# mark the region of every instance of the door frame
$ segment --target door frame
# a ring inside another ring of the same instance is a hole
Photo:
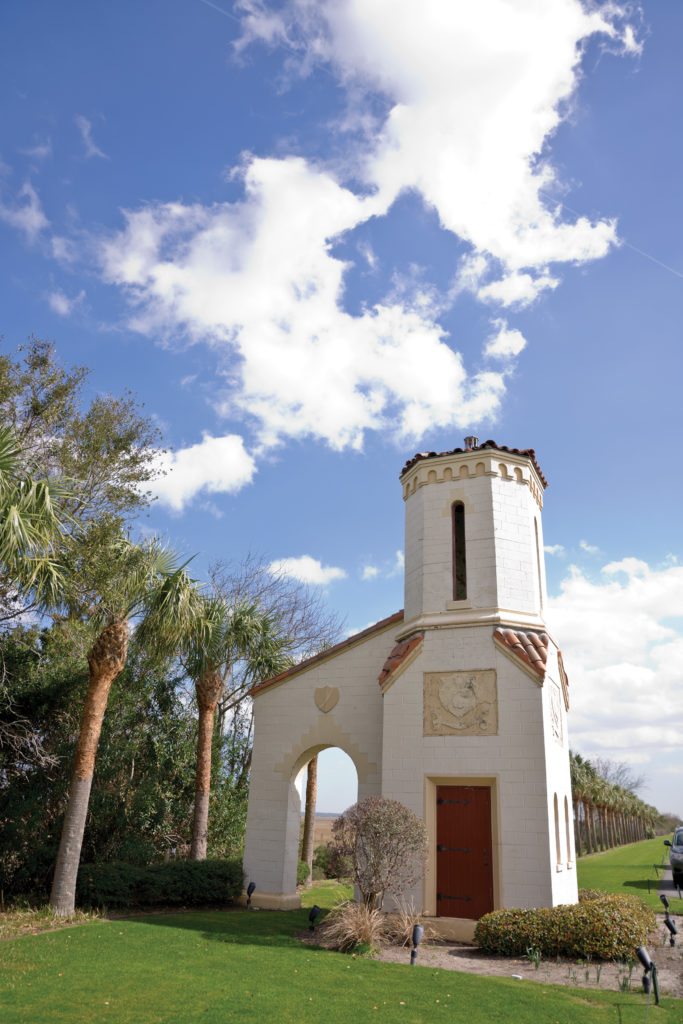
[[[499,909],[501,905],[502,882],[501,875],[501,847],[499,823],[500,819],[498,776],[442,776],[426,776],[424,780],[424,791],[425,823],[428,834],[429,850],[425,869],[423,885],[423,903],[424,911],[428,916],[437,917],[437,875],[436,856],[437,834],[437,815],[436,810],[437,786],[477,786],[489,788],[491,797],[492,872],[494,909]],[[439,918],[439,920],[461,920],[449,918]]]

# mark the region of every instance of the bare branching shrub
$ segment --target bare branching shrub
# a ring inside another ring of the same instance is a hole
[[[387,919],[386,930],[386,935],[393,942],[405,946],[412,945],[413,930],[415,925],[420,925],[424,928],[423,941],[434,939],[436,934],[433,928],[427,922],[420,911],[416,909],[412,899],[398,898],[397,903],[397,910]]]
[[[380,910],[371,908],[365,904],[346,901],[335,906],[328,915],[325,921],[325,938],[331,948],[343,952],[347,952],[359,946],[378,948],[385,934],[386,920],[385,916]]]
[[[389,893],[398,899],[422,877],[427,850],[427,832],[423,822],[408,808],[398,801],[380,797],[370,797],[348,808],[334,823],[332,829],[332,847],[338,855],[348,857],[353,867],[353,878],[361,893],[365,904],[369,907],[381,906],[384,895]]]

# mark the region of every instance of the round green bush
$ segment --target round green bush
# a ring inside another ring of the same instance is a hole
[[[308,864],[302,860],[299,860],[297,867],[297,885],[303,885],[308,879],[310,872]]]
[[[478,921],[475,931],[475,942],[484,952],[513,956],[522,956],[528,947],[538,948],[545,957],[563,956],[574,959],[589,957],[602,960],[634,960],[636,947],[645,944],[649,933],[655,928],[656,920],[652,911],[636,896],[591,893],[584,901],[574,905],[562,905],[552,908],[499,910],[486,915]]]

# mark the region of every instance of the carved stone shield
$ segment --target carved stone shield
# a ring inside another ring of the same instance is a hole
[[[326,686],[315,689],[314,696],[315,704],[323,713],[327,713],[335,707],[339,699],[339,690],[335,687]]]

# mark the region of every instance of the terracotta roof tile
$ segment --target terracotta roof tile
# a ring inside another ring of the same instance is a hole
[[[490,449],[522,456],[529,458],[538,474],[544,487],[547,488],[547,481],[536,459],[534,448],[521,450],[503,445],[498,445],[494,440],[488,440],[473,448],[456,448],[450,451],[417,453],[413,458],[407,461],[401,472],[401,477],[419,461],[427,459],[474,451]]]
[[[338,653],[362,639],[364,639],[394,623],[402,622],[405,613],[401,610],[379,621],[362,631],[349,637],[345,640],[308,658],[286,670],[278,675],[265,680],[255,686],[249,691],[249,695],[253,696],[272,685],[298,673],[303,670]]]
[[[494,633],[494,637],[500,641],[521,661],[533,669],[541,678],[545,678],[549,638],[546,633],[538,633],[534,631],[524,631],[507,628],[497,628]]]
[[[387,678],[396,670],[409,654],[413,652],[422,642],[424,635],[424,631],[421,631],[397,644],[391,652],[386,661],[378,678],[379,685],[383,686]]]

